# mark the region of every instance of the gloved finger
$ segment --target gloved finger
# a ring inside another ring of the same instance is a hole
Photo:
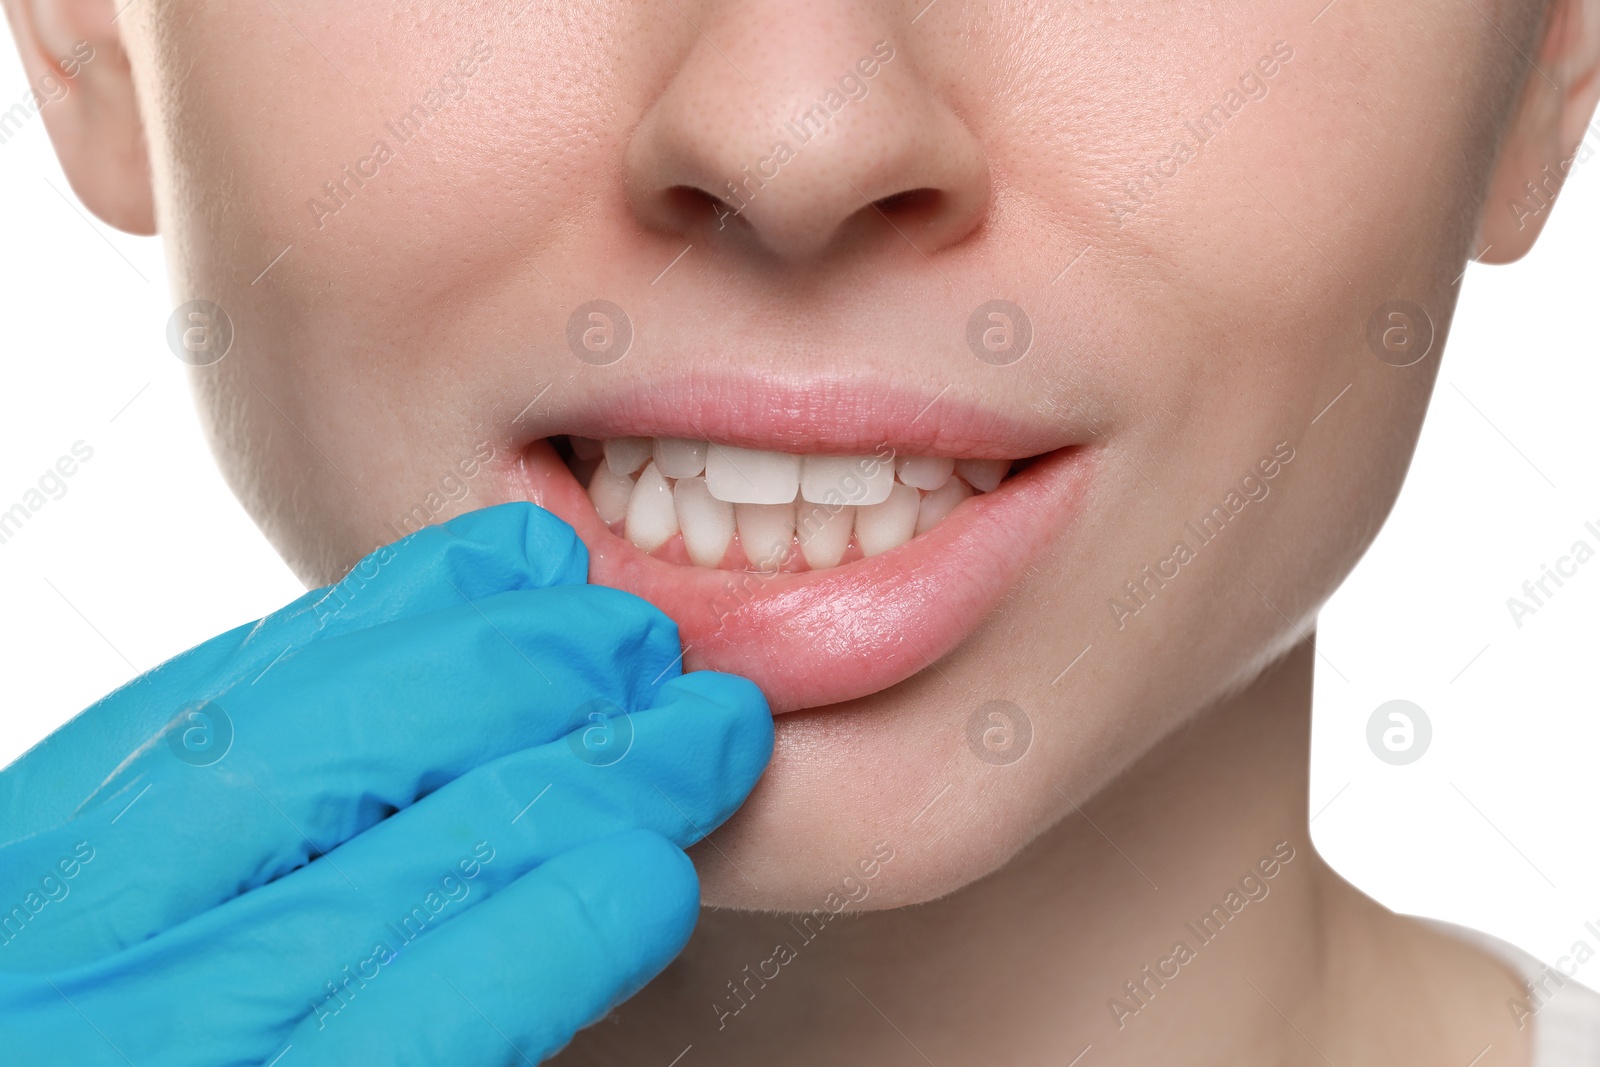
[[[515,1064],[540,1062],[564,1046],[576,1031],[597,1020],[659,973],[685,945],[698,915],[698,883],[692,864],[679,848],[649,831],[636,830],[565,852],[450,923],[421,938],[382,968],[379,977],[333,1013],[304,1019],[287,1039],[302,1067],[356,1063],[378,1067],[424,1064]]]
[[[256,976],[271,973],[282,980],[288,1012],[381,937],[399,946],[438,918],[459,913],[458,902],[480,899],[553,855],[595,838],[642,826],[687,848],[719,825],[743,802],[770,758],[773,733],[769,707],[754,684],[735,676],[698,671],[665,685],[655,707],[601,724],[585,724],[564,738],[519,751],[473,770],[302,868],[188,921],[135,948],[126,964],[152,976],[151,988],[167,985],[208,989],[215,1004],[242,974],[252,1001],[267,996]],[[40,932],[7,944],[1,962],[7,968],[94,959],[118,950],[125,941],[115,902],[104,904],[97,893],[79,891],[41,915]],[[118,880],[97,854],[83,868],[108,885]],[[601,745],[591,735],[598,730],[609,736]],[[73,887],[95,884],[79,875]]]
[[[0,810],[7,811],[7,825],[0,828],[0,843],[13,841],[64,820],[105,783],[113,770],[185,705],[209,699],[238,682],[253,680],[308,643],[510,590],[582,584],[586,579],[587,551],[567,523],[527,502],[512,502],[471,512],[419,531],[367,555],[340,582],[310,592],[273,614],[226,632],[165,663],[93,705],[0,773]]]
[[[313,643],[256,685],[225,692],[210,713],[231,723],[232,742],[210,766],[191,766],[165,740],[150,745],[123,770],[129,786],[66,824],[7,846],[0,887],[50,865],[80,841],[91,842],[108,877],[89,881],[80,889],[101,930],[129,945],[295,869],[479,764],[570,733],[597,707],[631,712],[649,706],[662,683],[679,672],[676,627],[659,611],[629,594],[607,588],[566,586],[513,592]]]
[[[209,1067],[276,1062],[291,1049],[295,1064],[480,1064],[520,1062],[502,1041],[496,1048],[470,1024],[487,1013],[533,1063],[560,1046],[579,1028],[640,987],[682,949],[698,913],[698,882],[688,858],[670,842],[646,830],[633,830],[563,853],[450,922],[439,925],[398,952],[351,962],[370,978],[355,977],[330,1004],[299,1003],[290,1014],[279,1010],[275,968],[235,976],[227,997],[217,988],[176,983],[148,973],[149,957],[174,946],[148,943],[115,959],[53,974],[0,973],[0,1034],[8,1059],[21,1063],[73,1063],[75,1067],[159,1063],[164,1067]]]
[[[524,501],[513,501],[465,513],[439,525],[426,527],[366,555],[338,582],[314,590],[251,626],[239,649],[249,648],[255,656],[240,669],[263,668],[287,649],[297,649],[315,640],[513,590],[585,584],[587,575],[587,550],[567,523],[542,508]]]
[[[661,703],[614,729],[632,736],[625,748],[588,750],[576,736],[505,757],[453,782],[308,866],[123,952],[51,978],[61,991],[137,1063],[143,1051],[185,1052],[173,1065],[233,1062],[228,1051],[238,1042],[269,1060],[297,1020],[329,1015],[417,943],[539,865],[586,842],[641,827],[685,847],[716,827],[742,802],[771,755],[771,716],[756,687],[737,677],[699,671],[664,687]],[[59,921],[81,902],[70,897],[28,937],[62,941]],[[203,1014],[176,1007],[204,998]]]

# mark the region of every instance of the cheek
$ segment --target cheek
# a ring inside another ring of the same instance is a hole
[[[160,0],[129,10],[129,39],[148,116],[157,191],[175,293],[203,293],[226,308],[235,326],[231,355],[196,379],[209,433],[228,481],[303,578],[326,581],[372,544],[373,527],[417,502],[379,477],[365,528],[348,524],[350,483],[364,472],[419,471],[418,487],[437,483],[439,466],[471,450],[450,442],[442,459],[416,456],[460,410],[464,379],[457,365],[438,354],[472,350],[487,365],[504,352],[524,364],[531,325],[559,338],[560,304],[573,304],[573,292],[549,285],[550,276],[584,289],[588,282],[538,262],[557,219],[576,219],[620,148],[596,134],[595,116],[610,113],[624,93],[607,54],[639,50],[623,4],[575,4],[510,25],[502,4],[456,3],[447,22],[358,2],[336,10],[223,3],[198,8]],[[605,240],[584,241],[585,254],[554,258],[606,261]],[[416,411],[415,395],[435,397],[428,411]],[[451,97],[446,78],[460,78],[462,91]]]
[[[1123,405],[1113,416],[1128,460],[1119,473],[1146,492],[1109,503],[1136,552],[1104,552],[1108,575],[1165,554],[1191,512],[1207,507],[1277,442],[1287,440],[1309,456],[1255,508],[1264,533],[1307,535],[1319,587],[1338,579],[1387,511],[1410,456],[1458,291],[1455,281],[1472,242],[1485,160],[1491,156],[1504,72],[1491,34],[1452,23],[1426,55],[1407,49],[1403,27],[1423,6],[1415,3],[1307,25],[1258,8],[1233,12],[1221,28],[1198,26],[1131,50],[1124,69],[1060,66],[1038,82],[1062,99],[1087,101],[1091,80],[1099,93],[1086,121],[1031,142],[1007,139],[1018,184],[1044,190],[1081,235],[1056,245],[1087,250],[1064,284],[1039,287],[1076,366],[1092,363],[1095,380],[1114,380]],[[1369,343],[1369,321],[1394,300],[1416,309],[1418,331],[1433,334],[1429,357],[1411,367],[1390,366]],[[1278,68],[1261,100],[1228,96],[1244,70],[1274,52]],[[1231,538],[1221,563],[1267,546]],[[1049,388],[1070,404],[1073,369]],[[1194,156],[1171,166],[1174,142],[1188,145]],[[1023,116],[1045,104],[1017,106]]]

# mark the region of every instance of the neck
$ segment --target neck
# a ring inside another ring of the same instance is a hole
[[[784,916],[707,910],[690,947],[664,975],[607,1020],[581,1035],[562,1062],[668,1062],[692,1044],[694,1062],[945,1064],[977,1062],[1124,1064],[1340,1063],[1389,1063],[1392,1049],[1407,1050],[1401,1063],[1468,1062],[1484,1045],[1477,1031],[1458,1036],[1440,1023],[1464,1025],[1488,1003],[1504,1018],[1503,997],[1520,991],[1503,969],[1387,912],[1348,886],[1323,863],[1309,844],[1307,799],[1313,647],[1308,640],[1241,693],[1173,734],[991,876],[927,905],[858,914],[804,939]],[[1431,996],[1432,1009],[1420,1010],[1383,985],[1403,971],[1428,990],[1469,978],[1469,1012],[1448,992]],[[768,982],[757,971],[779,943],[795,947],[795,956]]]

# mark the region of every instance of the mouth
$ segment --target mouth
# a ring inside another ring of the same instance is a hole
[[[1086,479],[1087,449],[1047,428],[1009,423],[992,412],[951,404],[937,409],[920,396],[811,384],[793,390],[764,382],[758,399],[735,403],[742,391],[681,382],[563,414],[559,431],[522,441],[513,490],[571,523],[590,552],[590,581],[641,595],[679,624],[685,670],[709,668],[742,674],[760,685],[775,713],[827,706],[881,692],[931,666],[974,632],[1073,517]]]

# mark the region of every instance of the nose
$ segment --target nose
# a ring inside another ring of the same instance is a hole
[[[844,245],[908,240],[925,255],[961,241],[979,224],[990,199],[989,171],[981,144],[932,83],[873,3],[856,0],[808,0],[800,5],[774,0],[733,1],[701,8],[683,57],[633,133],[624,161],[631,208],[644,226],[660,231],[707,234],[714,240],[752,239],[767,255],[788,261],[814,260]]]

